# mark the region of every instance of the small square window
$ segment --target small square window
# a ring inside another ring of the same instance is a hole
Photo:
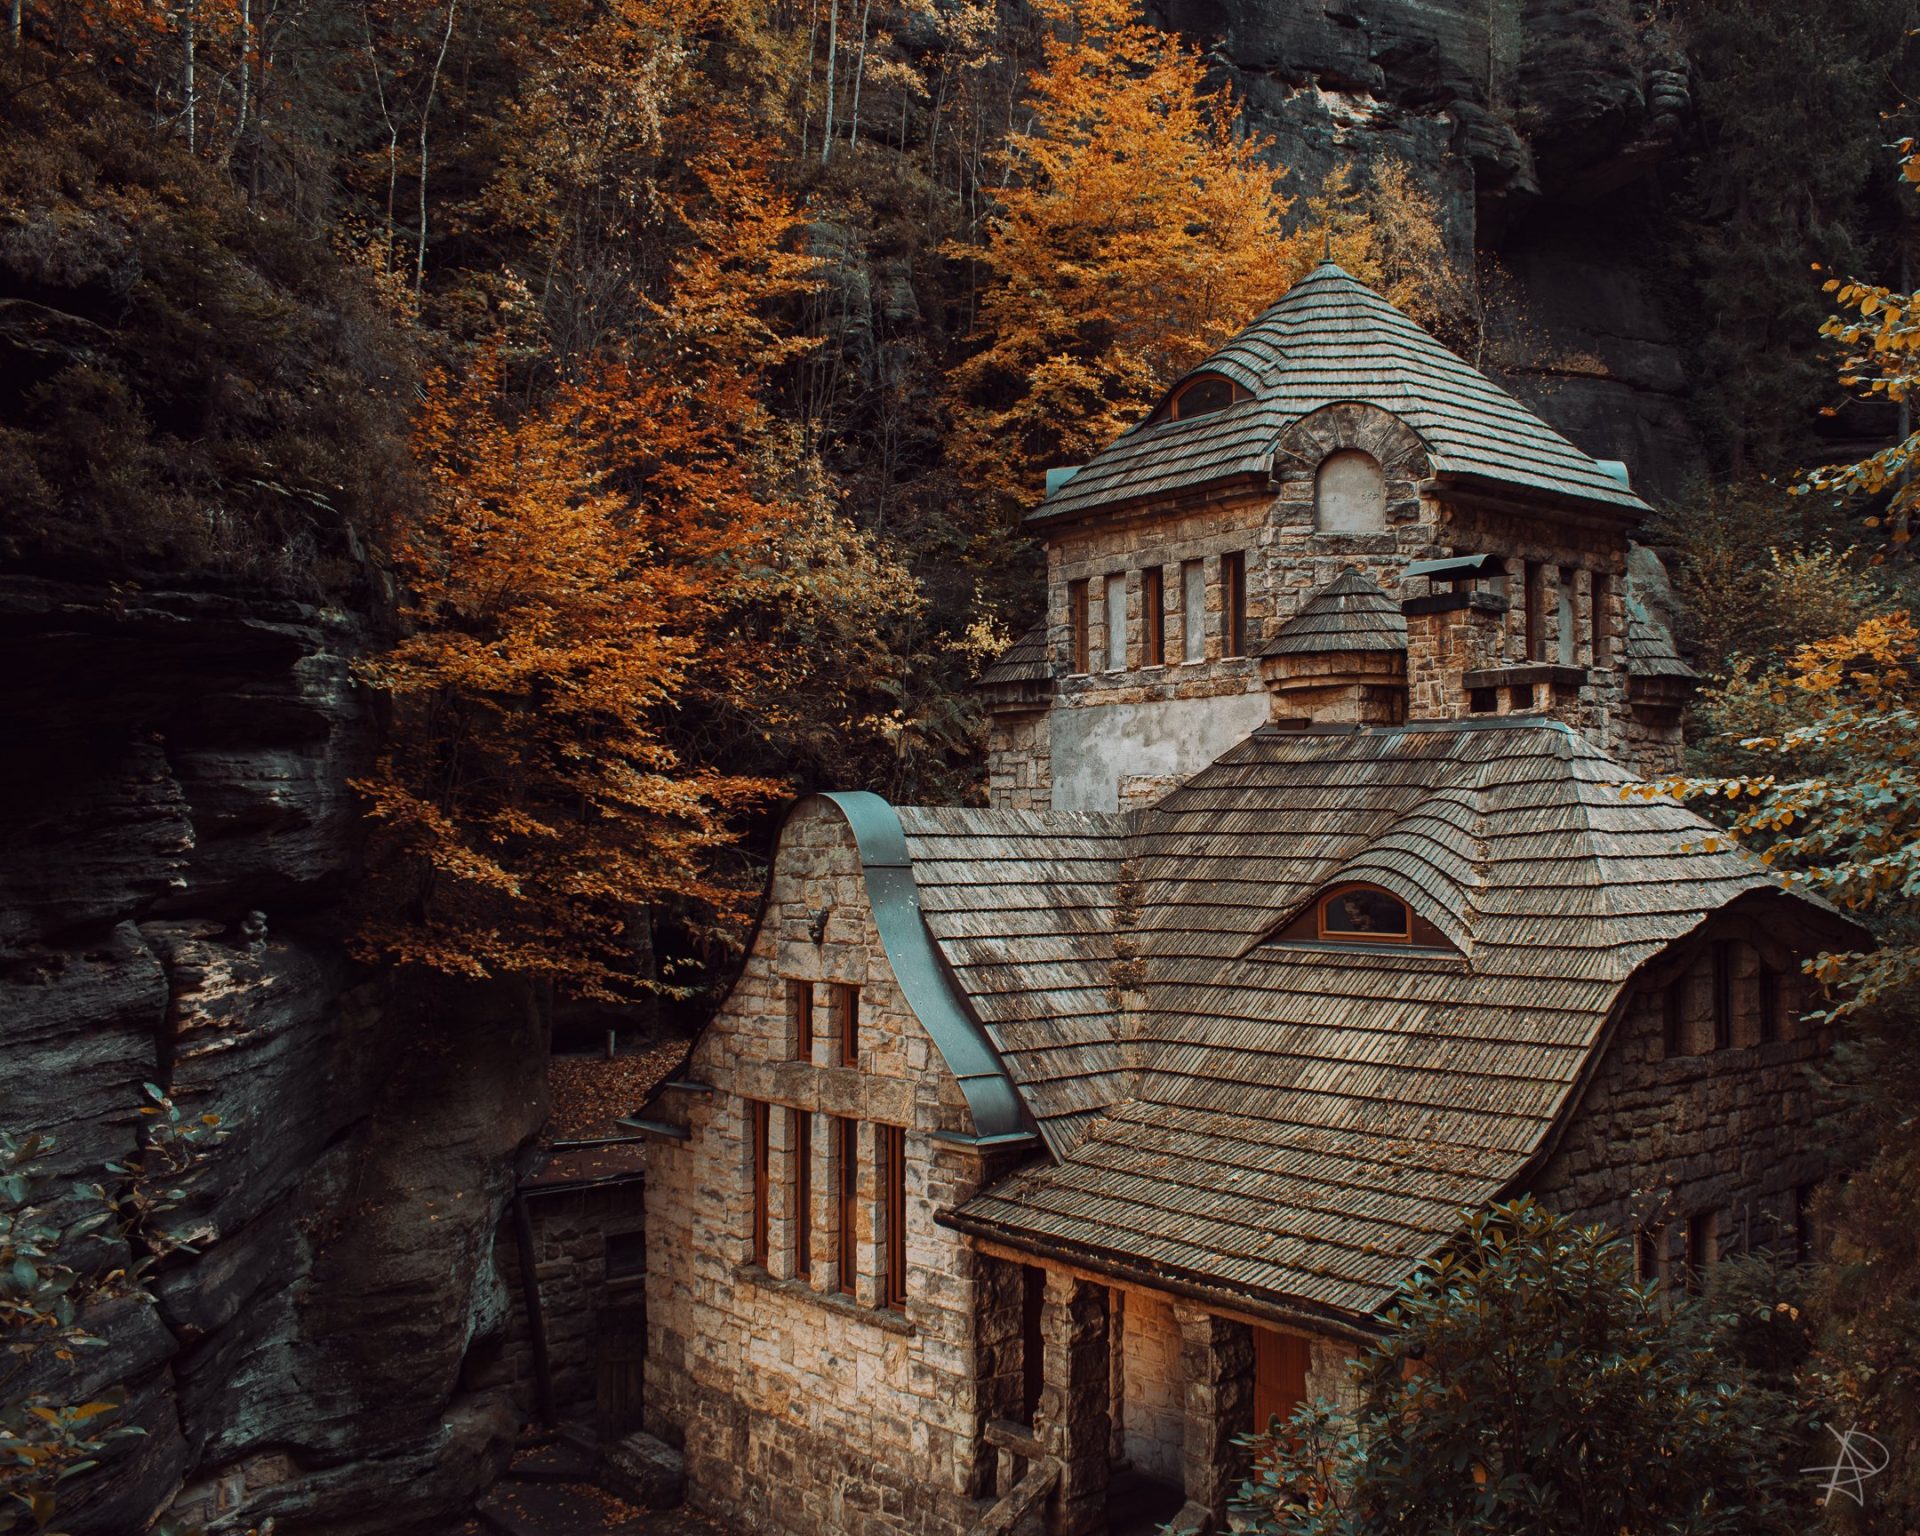
[[[624,1280],[644,1277],[646,1270],[646,1250],[645,1231],[607,1235],[605,1241],[605,1276],[608,1281]]]

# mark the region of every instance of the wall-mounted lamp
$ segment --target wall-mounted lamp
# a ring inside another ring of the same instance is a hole
[[[816,945],[823,945],[830,909],[822,907],[811,914],[808,930],[812,942]]]

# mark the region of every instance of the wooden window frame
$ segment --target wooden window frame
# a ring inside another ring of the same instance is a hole
[[[832,983],[832,1006],[831,1010],[837,1065],[857,1069],[859,1063],[860,989],[856,984]]]
[[[1165,613],[1163,568],[1158,566],[1143,567],[1140,573],[1141,592],[1142,644],[1141,663],[1143,667],[1159,667],[1165,665]]]
[[[1525,660],[1529,662],[1545,662],[1545,627],[1544,566],[1541,562],[1525,561],[1524,566],[1523,603]]]
[[[1240,657],[1246,655],[1247,645],[1246,603],[1247,597],[1245,551],[1233,551],[1220,556],[1220,573],[1223,657]]]
[[[836,1116],[833,1120],[835,1141],[837,1228],[837,1264],[836,1287],[841,1294],[857,1294],[859,1275],[859,1120]]]
[[[1251,397],[1250,392],[1236,382],[1219,373],[1205,372],[1184,381],[1169,399],[1162,417],[1156,418],[1175,421],[1200,419],[1217,414]],[[1223,383],[1228,386],[1229,398],[1224,404],[1182,414],[1182,407],[1186,397],[1199,387],[1214,383]]]
[[[790,1053],[792,1059],[807,1062],[812,1060],[815,1037],[813,1018],[813,985],[811,981],[788,979],[787,994],[790,1029]]]
[[[1315,926],[1317,937],[1326,941],[1390,944],[1408,946],[1412,945],[1415,914],[1409,903],[1384,887],[1365,883],[1348,883],[1333,888],[1320,897],[1315,906]],[[1330,929],[1327,925],[1327,909],[1333,901],[1359,891],[1375,893],[1391,900],[1406,914],[1405,932],[1398,934],[1369,931],[1353,931]]]
[[[765,1270],[769,1256],[770,1208],[770,1106],[766,1101],[749,1099],[747,1103],[751,1162],[751,1223],[750,1246],[751,1262]]]
[[[1589,604],[1591,665],[1595,668],[1610,668],[1613,663],[1610,616],[1611,604],[1611,577],[1607,572],[1595,571],[1590,574],[1589,589]]]
[[[1077,675],[1087,675],[1091,672],[1090,633],[1090,587],[1086,578],[1068,582],[1068,619],[1070,638],[1070,671]]]
[[[792,1108],[790,1112],[794,1164],[793,1273],[796,1278],[805,1279],[811,1277],[812,1188],[813,1118],[811,1112],[803,1108]]]
[[[881,1307],[903,1313],[906,1306],[906,1221],[907,1217],[905,1128],[882,1123],[876,1127],[876,1159],[882,1206]]]

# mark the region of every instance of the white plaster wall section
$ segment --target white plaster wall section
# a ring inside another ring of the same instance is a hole
[[[1114,811],[1120,808],[1119,785],[1123,777],[1186,777],[1205,767],[1268,721],[1271,706],[1264,688],[1241,695],[1095,705],[1055,710],[1051,722],[1054,809],[1077,811]]]

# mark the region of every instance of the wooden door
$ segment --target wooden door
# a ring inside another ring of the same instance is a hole
[[[1252,1422],[1251,1427],[1255,1433],[1265,1432],[1272,1418],[1277,1417],[1284,1423],[1306,1395],[1306,1374],[1308,1362],[1308,1341],[1303,1338],[1257,1327],[1252,1330],[1255,1360]]]

